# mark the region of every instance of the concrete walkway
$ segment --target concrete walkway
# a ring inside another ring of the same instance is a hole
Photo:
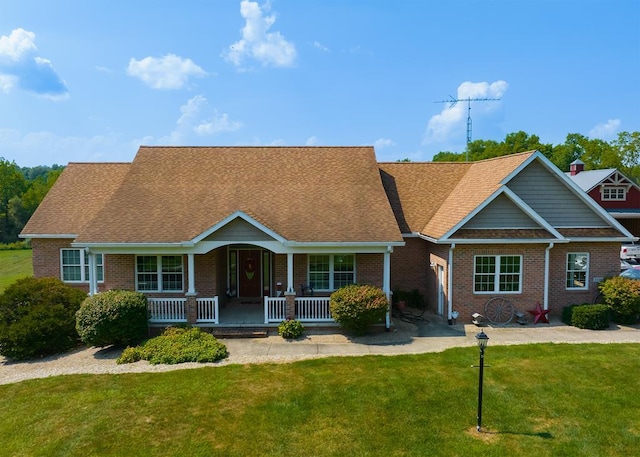
[[[338,329],[308,329],[300,339],[292,341],[285,340],[276,334],[264,338],[220,339],[228,347],[229,357],[219,362],[206,364],[190,363],[174,365],[152,365],[145,361],[129,364],[119,365],[115,362],[123,350],[115,348],[81,348],[67,353],[27,362],[13,362],[0,357],[0,384],[13,383],[29,379],[71,374],[104,374],[156,372],[234,364],[263,363],[281,363],[314,358],[333,356],[393,355],[440,352],[448,348],[477,345],[475,336],[481,329],[490,337],[489,346],[542,343],[640,343],[640,325],[630,326],[619,326],[614,324],[607,330],[581,330],[553,320],[550,324],[524,325],[513,324],[503,327],[477,327],[473,325],[448,325],[435,316],[428,316],[429,321],[417,324],[397,321],[389,333],[380,329],[365,337],[349,337]]]

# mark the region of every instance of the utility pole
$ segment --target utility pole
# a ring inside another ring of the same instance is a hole
[[[467,127],[467,135],[466,139],[467,145],[467,155],[466,159],[468,162],[468,146],[471,141],[472,137],[472,121],[470,111],[471,113],[471,102],[482,101],[498,101],[502,98],[473,98],[469,97],[467,98],[459,99],[449,96],[451,98],[448,100],[435,101],[434,103],[450,103],[449,108],[453,108],[458,102],[462,101],[466,101],[468,106]]]

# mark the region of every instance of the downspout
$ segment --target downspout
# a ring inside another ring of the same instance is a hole
[[[452,284],[453,272],[453,252],[455,248],[455,243],[452,243],[449,250],[447,272],[447,295],[448,293],[447,302],[447,316],[448,322],[450,325],[453,321],[452,314],[453,309],[452,308],[453,288]]]
[[[383,259],[383,290],[387,298],[389,304],[386,315],[385,322],[385,327],[386,331],[390,331],[391,319],[391,302],[392,300],[390,286],[390,254],[392,250],[392,246],[388,246]]]
[[[543,309],[548,311],[549,307],[548,299],[549,285],[549,277],[550,255],[550,249],[554,248],[554,244],[552,241],[545,250],[545,261],[544,282],[544,286]]]

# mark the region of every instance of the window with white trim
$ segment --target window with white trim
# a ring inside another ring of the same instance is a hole
[[[309,255],[308,260],[308,283],[316,290],[334,290],[347,285],[355,283],[355,255],[351,254],[347,255],[335,255]]]
[[[474,293],[520,293],[522,289],[522,256],[518,255],[497,255],[495,256],[474,256]]]
[[[83,249],[78,249],[64,248],[60,250],[61,256],[61,278],[63,282],[70,282],[77,283],[89,281],[89,254]],[[98,282],[104,282],[104,275],[103,258],[102,254],[96,254],[96,274]]]
[[[566,276],[566,289],[581,289],[583,290],[588,289],[589,267],[589,253],[567,253]]]
[[[146,292],[179,292],[183,291],[183,256],[166,256],[159,255],[155,256],[136,256],[136,290]]]
[[[602,201],[626,201],[627,187],[622,187],[604,186],[601,188],[602,196]]]

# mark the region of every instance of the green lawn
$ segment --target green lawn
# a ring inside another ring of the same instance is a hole
[[[33,276],[32,259],[32,251],[29,249],[22,249],[20,250],[0,250],[0,293],[2,293],[6,287],[22,277]]]
[[[640,346],[635,344],[543,345],[488,347],[486,354],[483,419],[486,432],[475,432],[477,397],[477,348],[456,348],[438,354],[329,358],[294,363],[216,367],[160,373],[112,375],[76,375],[33,380],[0,387],[0,433],[3,455],[20,456],[455,456],[607,456],[636,455],[640,446]]]

